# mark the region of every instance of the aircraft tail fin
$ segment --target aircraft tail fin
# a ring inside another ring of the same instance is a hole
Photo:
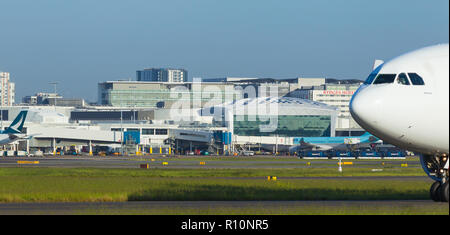
[[[18,134],[22,133],[23,127],[28,111],[26,110],[22,111],[21,111],[11,124],[3,133],[8,134]]]
[[[368,132],[366,132],[361,136],[372,136],[372,134]]]

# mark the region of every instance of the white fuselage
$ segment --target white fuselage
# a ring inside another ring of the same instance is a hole
[[[15,141],[16,140],[11,140],[8,134],[0,134],[0,145],[6,145],[11,143]]]
[[[383,64],[378,74],[396,74],[396,79],[393,83],[375,84],[363,84],[353,97],[350,106],[351,113],[355,120],[365,129],[386,142],[393,144],[405,149],[426,154],[449,154],[449,44],[428,47],[408,53]],[[422,77],[425,85],[406,85],[397,83],[400,73],[416,73]]]

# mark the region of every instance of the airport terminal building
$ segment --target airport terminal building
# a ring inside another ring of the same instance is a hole
[[[202,110],[202,114],[211,113],[214,117],[214,123],[221,123],[228,126],[231,131],[232,129],[234,135],[243,136],[272,136],[289,137],[298,136],[329,137],[334,136],[335,124],[337,109],[333,107],[320,103],[302,99],[286,97],[262,97],[254,98],[244,99]],[[216,115],[215,111],[219,111],[223,114]],[[227,115],[232,119],[227,121]]]
[[[362,128],[354,121],[349,112],[349,103],[353,94],[363,82],[356,80],[341,80],[321,78],[305,78],[283,79],[261,78],[242,78],[226,77],[224,78],[215,78],[205,79],[200,83],[192,83],[141,82],[131,81],[114,81],[99,83],[98,104],[103,106],[118,107],[141,108],[158,108],[171,109],[174,105],[195,108],[200,108],[212,106],[232,101],[240,100],[246,98],[267,97],[274,96],[271,92],[275,92],[275,96],[282,97],[288,97],[306,99],[313,101],[330,105],[339,109],[335,124],[338,135],[348,135],[352,133],[362,132]]]
[[[286,97],[262,97],[237,100],[214,106],[190,110],[190,120],[176,120],[179,116],[174,110],[164,109],[134,109],[97,107],[89,109],[79,109],[67,107],[49,106],[15,106],[4,108],[2,111],[7,119],[1,123],[6,128],[14,119],[21,110],[28,110],[28,116],[25,123],[25,133],[29,135],[35,135],[32,139],[19,143],[21,149],[25,149],[29,152],[40,150],[48,152],[56,151],[56,149],[76,146],[79,150],[83,147],[91,152],[93,146],[111,146],[120,147],[126,141],[128,135],[135,135],[136,153],[138,148],[148,152],[158,148],[157,152],[166,153],[172,149],[180,153],[197,149],[206,149],[219,154],[232,149],[234,145],[254,144],[259,145],[293,144],[293,137],[306,136],[329,137],[335,135],[335,122],[338,110],[333,107],[313,101]]]
[[[244,99],[209,108],[205,108],[200,111],[202,116],[209,116],[213,117],[212,123],[218,126],[223,126],[231,133],[232,137],[228,149],[236,147],[251,146],[258,146],[274,152],[278,152],[278,146],[289,146],[294,144],[294,138],[300,136],[323,137],[335,137],[335,125],[338,111],[335,107],[308,100],[286,97],[261,97],[255,98]]]
[[[334,137],[342,127],[340,119],[345,118],[347,101],[357,87],[351,84],[338,84],[332,83],[321,85],[328,80],[324,78],[301,78],[281,80],[272,79],[234,78],[224,78],[201,82],[183,82],[111,81],[98,83],[98,102],[97,106],[67,107],[46,105],[14,106],[3,108],[2,113],[5,118],[4,128],[23,108],[31,111],[25,125],[27,134],[40,134],[26,143],[28,148],[54,149],[63,146],[119,146],[127,140],[127,136],[133,136],[135,144],[143,149],[156,148],[172,149],[181,152],[205,149],[219,153],[244,145],[258,145],[277,152],[279,145],[292,146],[296,137]],[[263,91],[267,89],[275,89],[277,97]]]

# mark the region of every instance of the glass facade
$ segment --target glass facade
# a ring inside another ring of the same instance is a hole
[[[284,115],[280,115],[276,117],[272,117],[272,119],[277,118],[277,129],[272,132],[260,132],[260,126],[268,125],[270,121],[269,117],[262,118],[256,117],[256,121],[248,120],[248,116],[244,116],[234,115],[234,134],[241,136],[275,136],[277,135],[281,137],[331,137],[331,116],[319,115],[306,115],[302,116]]]
[[[203,84],[199,90],[193,90],[191,84],[175,85],[160,83],[162,84],[116,83],[103,83],[99,85],[99,104],[120,107],[148,107],[155,108],[161,106],[167,108],[171,108],[173,104],[190,104],[190,108],[196,105],[200,105],[203,107],[206,103],[210,106],[224,103],[224,102],[243,98],[233,90],[233,86],[227,86],[213,85],[212,87],[217,89],[211,89]]]
[[[108,103],[113,106],[132,107],[157,107],[159,102],[165,102],[165,107],[169,107],[173,104],[179,102],[183,102],[190,103],[199,102],[202,106],[206,103],[220,104],[225,102],[225,92],[221,92],[213,94],[208,96],[204,94],[195,94],[191,91],[178,91],[172,95],[170,90],[165,90],[155,91],[149,90],[145,91],[141,90],[135,91],[125,91],[115,90],[110,92],[111,99]]]
[[[142,135],[154,135],[155,133],[155,129],[142,129]]]

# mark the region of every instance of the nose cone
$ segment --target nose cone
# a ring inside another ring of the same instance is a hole
[[[362,85],[353,96],[350,102],[350,112],[352,116],[359,125],[368,131],[373,131],[373,127],[377,124],[378,120],[378,116],[380,113],[379,107],[379,103],[375,98],[370,90],[366,85]]]

